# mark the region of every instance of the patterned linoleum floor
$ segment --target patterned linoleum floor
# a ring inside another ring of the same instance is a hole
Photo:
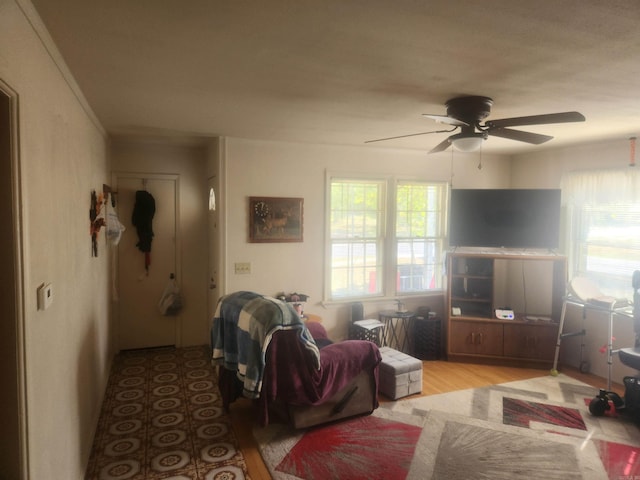
[[[210,365],[210,354],[208,346],[183,348],[164,348],[120,353],[114,360],[86,475],[86,480],[164,479],[241,480],[249,478],[244,457],[239,449],[229,416],[224,413],[218,388],[215,369]]]

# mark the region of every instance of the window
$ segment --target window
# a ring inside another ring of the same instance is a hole
[[[395,183],[389,179],[377,180],[342,178],[331,178],[329,189],[329,220],[328,225],[329,251],[328,297],[333,300],[413,294],[442,288],[442,258],[445,240],[445,221],[447,185],[443,183],[401,182]]]
[[[385,183],[381,181],[332,180],[330,188],[330,244],[331,267],[330,284],[331,298],[358,297],[382,294],[382,286],[381,282],[383,270],[382,258],[384,230]]]
[[[422,292],[441,287],[442,267],[442,252],[444,248],[445,226],[443,208],[446,204],[445,197],[447,191],[446,186],[439,184],[402,183],[397,184],[396,197],[396,216],[395,229],[397,289],[397,293],[403,293]]]
[[[572,275],[585,276],[593,280],[603,293],[620,298],[631,298],[633,293],[631,278],[634,270],[640,269],[640,198],[636,189],[640,184],[640,176],[633,171],[617,170],[610,171],[574,172],[563,178],[563,195],[566,199],[568,210],[567,232],[569,261]]]
[[[640,269],[640,204],[626,203],[615,204],[584,205],[574,210],[575,247],[575,274],[592,278],[604,293],[620,298],[632,296],[631,278],[634,270]]]

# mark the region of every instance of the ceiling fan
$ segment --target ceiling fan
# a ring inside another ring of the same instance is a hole
[[[517,126],[577,122],[585,121],[585,117],[577,111],[565,112],[483,121],[489,116],[493,102],[492,98],[481,96],[461,96],[446,101],[447,115],[422,114],[426,117],[441,123],[454,126],[450,129],[425,132],[371,140],[364,143],[369,143],[413,136],[435,133],[444,133],[453,132],[459,128],[460,132],[450,136],[430,150],[429,154],[444,151],[451,145],[462,151],[476,151],[490,135],[537,145],[552,140],[551,136],[507,128]]]

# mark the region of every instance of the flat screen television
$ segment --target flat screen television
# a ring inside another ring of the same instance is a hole
[[[554,249],[559,247],[560,218],[561,206],[559,189],[451,189],[449,225],[449,244],[453,247],[494,247],[517,248]]]

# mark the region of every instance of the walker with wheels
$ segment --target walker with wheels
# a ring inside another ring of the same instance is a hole
[[[632,278],[632,285],[634,290],[632,315],[634,323],[635,343],[633,348],[624,348],[617,350],[612,349],[611,324],[609,332],[610,338],[608,347],[609,365],[609,376],[607,389],[600,389],[598,394],[591,401],[589,407],[590,413],[595,416],[601,416],[611,409],[612,404],[616,412],[631,416],[635,422],[640,423],[640,376],[624,376],[623,381],[625,389],[623,397],[611,390],[611,359],[613,354],[618,354],[621,363],[636,370],[640,370],[640,271],[634,271]]]
[[[606,389],[600,389],[598,394],[591,400],[589,407],[590,413],[595,416],[603,416],[612,406],[620,413],[633,415],[634,419],[640,421],[640,376],[627,376],[622,380],[625,387],[625,394],[621,396],[611,390],[611,384],[613,356],[617,354],[620,359],[621,363],[636,370],[640,370],[640,271],[635,271],[632,276],[633,296],[633,306],[627,301],[605,296],[599,290],[591,281],[583,277],[576,277],[571,281],[568,294],[564,298],[558,333],[553,367],[550,373],[554,376],[558,374],[557,367],[561,342],[565,337],[582,336],[580,352],[580,371],[586,374],[589,370],[589,364],[583,358],[585,344],[584,339],[586,332],[584,325],[587,309],[608,313],[608,340],[602,351],[607,354],[608,373]],[[634,318],[635,346],[631,348],[613,349],[613,320],[616,315]],[[563,331],[566,309],[569,304],[583,307],[583,313],[582,317],[583,327],[580,331],[565,333]]]

